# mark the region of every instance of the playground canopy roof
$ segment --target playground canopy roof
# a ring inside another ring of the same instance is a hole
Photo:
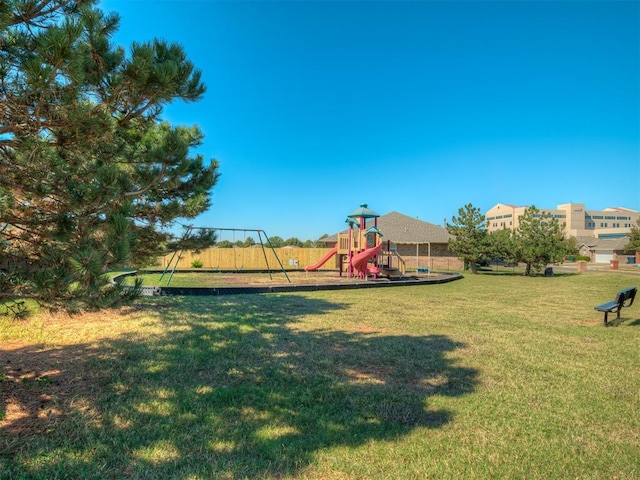
[[[396,244],[437,243],[445,244],[453,237],[448,233],[446,229],[434,224],[422,221],[416,218],[407,216],[397,212],[392,212],[378,217],[377,226],[380,232],[384,233],[384,239]],[[337,242],[337,233],[321,239],[320,242],[330,244]],[[347,229],[339,233],[348,233]]]
[[[359,206],[360,207],[348,215],[348,218],[376,218],[381,216],[367,207],[369,206],[365,203],[364,203]]]

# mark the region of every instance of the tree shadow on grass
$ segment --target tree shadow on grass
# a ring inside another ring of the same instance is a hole
[[[290,476],[307,467],[317,451],[334,446],[360,446],[371,440],[394,440],[418,428],[439,428],[452,420],[452,412],[430,408],[428,401],[432,395],[457,396],[474,391],[477,371],[456,365],[447,354],[463,346],[444,336],[381,335],[375,332],[350,332],[331,329],[306,330],[301,315],[319,315],[348,307],[312,298],[282,295],[253,303],[237,297],[183,301],[156,313],[166,331],[155,336],[118,338],[95,344],[50,349],[31,347],[3,353],[4,375],[0,411],[20,407],[25,414],[0,423],[0,466],[11,477],[51,478],[62,473],[67,477],[102,478],[246,478]],[[27,382],[16,382],[20,362],[38,365]]]
[[[525,277],[524,271],[514,271],[500,270],[496,271],[484,269],[478,273],[484,276],[522,277]],[[545,276],[544,271],[538,271],[533,273],[529,275],[530,278],[534,278],[536,277],[540,278],[542,277],[550,279],[557,278],[573,277],[574,276],[580,275],[579,273],[567,271],[560,271],[554,270],[553,275],[549,276]]]

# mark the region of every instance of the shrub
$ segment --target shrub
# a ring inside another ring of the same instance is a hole
[[[197,259],[192,261],[191,266],[193,268],[201,268],[203,267],[203,263],[201,260]]]

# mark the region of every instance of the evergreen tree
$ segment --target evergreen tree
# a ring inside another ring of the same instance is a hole
[[[519,219],[519,225],[515,233],[518,260],[526,264],[525,275],[530,275],[532,271],[537,271],[549,264],[561,261],[567,253],[570,246],[557,220],[547,213],[542,213],[534,206],[525,209],[524,213]]]
[[[576,256],[579,255],[579,248],[578,243],[576,237],[565,237],[565,256],[570,255]]]
[[[636,225],[632,225],[629,235],[629,243],[625,246],[625,250],[635,250],[636,252],[640,252],[640,217],[637,221]]]
[[[166,251],[172,252],[181,250],[199,253],[204,250],[215,245],[218,237],[217,232],[213,229],[200,228],[184,227],[181,237],[172,240],[166,243]]]
[[[501,259],[508,263],[514,263],[518,261],[518,250],[514,231],[506,228],[504,229],[495,231],[489,234],[488,238],[489,242],[490,258]]]
[[[474,208],[471,202],[458,210],[458,217],[453,216],[451,224],[447,223],[447,231],[456,238],[449,240],[449,249],[453,252],[468,265],[469,265],[473,274],[477,274],[477,264],[488,259],[490,251],[487,232],[485,226],[485,218],[479,208]]]
[[[144,263],[159,252],[167,238],[161,229],[177,218],[191,218],[209,208],[209,194],[218,179],[217,163],[189,153],[202,142],[203,135],[197,127],[173,126],[160,120],[164,105],[174,101],[196,102],[206,91],[199,74],[180,47],[160,40],[132,44],[128,52],[111,42],[120,22],[117,15],[100,12],[96,0],[7,0],[0,7],[0,255],[6,270],[0,292],[32,296],[51,308],[79,309],[100,307],[122,298],[122,291],[107,284],[106,270],[124,264]]]

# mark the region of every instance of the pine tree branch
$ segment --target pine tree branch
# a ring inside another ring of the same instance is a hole
[[[121,195],[125,198],[132,197],[136,197],[141,195],[145,193],[158,184],[162,179],[167,171],[168,165],[164,164],[160,172],[148,185],[143,188],[136,191],[130,192],[126,192]]]
[[[38,25],[33,20],[39,17],[48,17],[54,14],[58,11],[65,8],[74,3],[78,6],[80,6],[86,3],[91,3],[86,0],[69,0],[52,2],[51,0],[42,0],[40,3],[34,2],[31,7],[31,9],[20,12],[15,12],[10,18],[8,22],[8,26],[13,26],[21,24],[36,26],[41,28],[45,25]]]

